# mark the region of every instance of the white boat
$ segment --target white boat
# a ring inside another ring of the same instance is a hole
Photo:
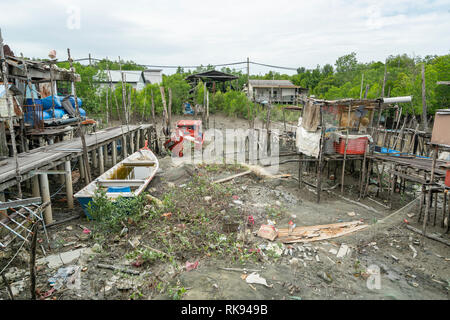
[[[97,190],[102,189],[106,191],[106,195],[111,201],[115,201],[119,197],[135,197],[142,193],[146,188],[155,175],[160,166],[157,158],[151,150],[144,148],[132,154],[105,172],[89,184],[74,195],[80,203],[87,216],[91,218],[87,210],[87,206],[92,200]]]

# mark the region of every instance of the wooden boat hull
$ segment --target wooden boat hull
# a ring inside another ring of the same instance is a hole
[[[77,199],[86,215],[90,219],[92,219],[88,211],[89,202],[91,203],[97,190],[102,189],[106,191],[106,195],[111,201],[115,202],[118,197],[127,198],[136,197],[144,191],[153,178],[159,168],[159,163],[156,156],[149,149],[143,149],[134,153],[108,170],[74,195]]]

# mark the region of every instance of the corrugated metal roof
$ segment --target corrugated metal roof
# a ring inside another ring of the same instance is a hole
[[[272,86],[276,87],[281,86],[285,87],[288,86],[296,87],[291,81],[287,80],[249,80],[249,83],[253,86]]]
[[[131,83],[131,82],[135,82],[135,83],[139,82],[141,77],[142,77],[142,71],[123,70],[122,72],[119,70],[113,70],[107,71],[109,70],[105,70],[102,72],[106,75],[106,80],[102,80],[102,82],[122,82],[121,73],[124,73],[126,82]]]

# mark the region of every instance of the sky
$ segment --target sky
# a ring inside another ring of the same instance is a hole
[[[441,55],[450,53],[450,0],[397,1],[393,0],[359,1],[324,0],[309,1],[263,0],[229,0],[221,1],[185,0],[117,1],[105,0],[87,1],[81,0],[63,1],[59,0],[15,1],[0,0],[0,26],[4,40],[18,56],[22,52],[26,57],[47,58],[50,50],[55,49],[59,60],[66,60],[68,47],[74,59],[85,58],[90,54],[95,58],[125,59],[148,65],[196,65],[219,64],[244,61],[249,57],[251,61],[278,66],[314,68],[318,65],[334,64],[337,58],[355,51],[359,62],[384,61],[387,56],[406,53],[417,57],[433,54]],[[251,65],[250,74],[263,74],[271,70],[283,73],[291,74],[296,72]],[[239,65],[234,67],[246,72],[246,65]],[[170,74],[175,70],[164,69],[163,73]]]

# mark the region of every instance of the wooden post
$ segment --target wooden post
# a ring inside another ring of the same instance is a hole
[[[100,175],[103,174],[105,170],[104,165],[104,159],[103,150],[103,146],[100,146],[98,150],[98,159],[99,165]]]
[[[64,162],[64,168],[66,172],[65,175],[66,196],[67,200],[67,204],[69,209],[73,209],[74,207],[73,190],[72,175],[71,166],[71,162],[72,161],[68,160]]]
[[[96,149],[93,149],[91,152],[91,156],[93,167],[97,169],[98,167],[98,162],[97,153]]]
[[[43,203],[51,201],[49,185],[48,180],[48,174],[44,173],[39,174],[39,175],[41,191],[42,191],[42,201]],[[51,202],[44,210],[44,220],[46,225],[52,223],[53,221],[52,215],[52,211]]]
[[[3,82],[5,87],[5,91],[6,103],[8,111],[8,118],[9,130],[11,138],[12,150],[15,163],[16,178],[17,182],[18,194],[17,194],[19,198],[22,198],[21,179],[17,150],[15,132],[13,124],[13,112],[14,108],[11,102],[12,98],[9,92],[8,71],[8,67],[5,58],[3,46],[3,40],[0,28],[0,60],[2,64],[2,68]]]
[[[108,167],[110,162],[108,152],[108,145],[105,145],[101,148],[103,148],[104,160],[104,168]]]
[[[422,120],[424,128],[424,131],[428,131],[427,113],[426,96],[425,74],[425,65],[423,62],[421,66],[422,86],[422,104],[423,108],[422,113]]]
[[[117,164],[117,143],[115,139],[112,143],[112,166],[113,166]]]
[[[163,129],[166,139],[168,138],[170,134],[169,129],[170,129],[168,119],[168,114],[166,105],[165,92],[164,87],[160,87],[161,96],[163,105],[163,115],[165,127],[163,127]]]
[[[75,71],[70,54],[70,49],[68,48],[67,50],[68,54],[68,58],[70,66],[72,73],[71,85],[72,89],[72,94],[74,98],[76,110],[76,112],[78,119],[77,123],[79,132],[81,139],[83,150],[83,156],[85,167],[85,176],[86,184],[90,183],[91,179],[89,164],[87,145],[86,144],[84,133],[81,126],[80,115],[79,107],[77,98],[75,85],[74,80],[74,75]]]
[[[135,149],[137,152],[140,148],[141,144],[140,139],[141,139],[140,134],[141,129],[139,128],[136,132],[136,145]]]
[[[366,141],[365,146],[364,155],[362,163],[360,182],[360,186],[359,199],[361,199],[362,195],[363,188],[365,179],[366,169],[366,159],[368,148],[368,144]]]
[[[436,164],[438,151],[438,146],[436,145],[435,144],[434,149],[432,161],[432,166],[429,185],[428,194],[426,198],[426,202],[424,218],[423,225],[423,234],[425,237],[426,231],[426,227],[428,219],[429,211],[431,202],[432,186],[434,184],[434,180]]]
[[[39,180],[38,175],[35,175],[31,178],[32,182],[32,196],[35,197],[40,197],[40,195]]]
[[[122,141],[122,156],[124,160],[128,155],[128,149],[127,140],[129,140],[128,137],[128,135],[124,135]]]
[[[135,152],[135,148],[134,137],[135,136],[134,132],[131,132],[129,135],[130,143],[131,153],[134,153]]]
[[[349,130],[350,124],[351,108],[351,104],[349,104],[348,108],[348,114],[347,129],[345,143],[344,157],[343,162],[341,178],[341,194],[345,193],[344,192],[344,188],[345,170],[346,160],[347,154],[348,142]]]
[[[303,154],[299,154],[299,170],[298,168],[299,172],[299,188],[302,188],[302,184],[304,184],[302,182],[303,178],[302,180],[303,174]]]
[[[171,121],[172,105],[172,90],[169,86],[168,91],[169,98],[168,109],[168,123],[169,133],[170,131],[171,125]]]
[[[30,248],[30,259],[29,263],[30,271],[30,286],[31,300],[36,300],[36,270],[35,266],[36,258],[36,252],[37,234],[38,230],[36,221],[34,224],[32,228],[32,236]]]
[[[85,181],[85,167],[83,163],[83,157],[81,156],[78,157],[79,168],[80,178]]]
[[[325,133],[325,127],[322,116],[322,111],[320,107],[320,115],[321,131],[321,135],[319,149],[319,156],[317,176],[317,203],[320,203],[320,198],[322,179],[322,170],[323,152]]]

